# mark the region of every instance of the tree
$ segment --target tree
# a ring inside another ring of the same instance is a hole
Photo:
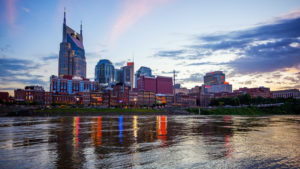
[[[241,104],[246,105],[250,105],[251,101],[251,96],[247,93],[248,94],[240,95],[238,97],[239,99]]]

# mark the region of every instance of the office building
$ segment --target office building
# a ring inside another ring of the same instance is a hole
[[[115,70],[113,65],[112,62],[106,59],[101,59],[97,64],[95,68],[95,81],[96,81],[103,84],[108,84],[112,82],[114,82],[115,78]]]
[[[122,81],[125,85],[130,87],[131,89],[135,88],[134,79],[134,62],[129,62],[128,61],[127,66],[122,67]]]
[[[204,85],[213,85],[224,84],[225,82],[225,74],[221,71],[217,71],[213,72],[207,73],[206,74],[204,77]]]
[[[204,83],[202,86],[202,92],[205,93],[219,93],[226,92],[231,93],[232,91],[232,85],[225,81],[225,74],[221,71],[214,71],[216,72],[212,72],[206,73],[206,75],[204,77]]]
[[[298,89],[290,89],[288,90],[282,90],[276,91],[272,91],[272,98],[295,98],[300,99],[300,93]]]
[[[220,93],[225,92],[232,93],[232,85],[230,84],[219,84],[215,85],[207,86],[208,90],[208,92],[213,93]]]
[[[59,76],[63,76],[65,75],[72,76],[76,76],[86,78],[86,63],[85,52],[83,44],[82,24],[81,23],[80,29],[80,33],[75,32],[73,29],[66,25],[66,12],[64,12],[63,32],[63,36],[62,41],[60,44],[59,58],[58,67],[58,72]]]
[[[89,81],[91,80],[87,79],[79,77],[65,76],[59,77],[52,75],[50,78],[50,92],[58,94],[75,94],[83,92],[95,92],[97,89],[98,91],[98,83],[94,81]]]
[[[173,86],[172,77],[157,76],[156,79],[156,86],[157,90],[156,93],[163,94],[171,94],[172,96],[173,92],[172,88]]]
[[[136,77],[137,79],[142,76],[154,77],[152,75],[152,70],[150,68],[142,66],[143,67],[140,67],[136,73]]]
[[[123,82],[123,70],[121,69],[115,69],[115,73],[114,77],[115,79],[113,80],[117,83]]]
[[[152,71],[151,69],[147,67],[141,66],[137,71],[135,75],[135,87],[137,87],[137,79],[141,77],[142,76],[153,77],[152,75]]]
[[[172,78],[170,77],[157,76],[155,79],[155,77],[151,77],[141,76],[137,81],[137,89],[140,90],[152,92],[154,92],[158,94],[167,94],[171,95],[173,94],[172,85]]]
[[[137,89],[150,92],[155,92],[157,91],[156,84],[156,78],[154,77],[144,76],[142,76],[138,78],[137,83]]]
[[[263,87],[255,88],[248,88],[244,87],[246,88],[239,88],[239,89],[234,91],[237,95],[248,94],[253,98],[261,96],[260,97],[268,98],[272,96],[271,95],[270,88]]]

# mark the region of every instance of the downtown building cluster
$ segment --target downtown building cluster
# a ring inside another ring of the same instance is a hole
[[[116,106],[152,106],[157,104],[162,105],[172,103],[173,100],[172,77],[156,76],[158,77],[153,76],[150,68],[146,67],[141,67],[135,74],[134,69],[134,62],[129,62],[124,66],[116,70],[111,61],[103,59],[98,62],[95,68],[95,81],[86,78],[86,63],[85,52],[83,42],[83,36],[82,25],[80,25],[80,33],[78,33],[71,28],[66,24],[66,13],[64,13],[62,40],[60,44],[58,67],[58,76],[52,75],[50,78],[50,91],[46,91],[40,86],[26,86],[25,89],[17,89],[14,91],[15,97],[15,101],[20,102],[33,102],[46,105],[56,104],[79,105]],[[152,81],[151,85],[147,84],[150,77]],[[138,86],[136,84],[144,84]]]
[[[52,75],[50,78],[50,91],[45,91],[41,86],[26,86],[25,89],[16,89],[14,92],[16,102],[34,102],[46,105],[56,104],[77,105],[89,105],[115,107],[121,107],[128,106],[132,107],[171,106],[182,106],[186,107],[201,106],[205,107],[209,105],[211,99],[225,97],[234,97],[247,93],[254,97],[281,97],[285,98],[290,97],[299,98],[300,94],[298,89],[271,92],[269,88],[262,87],[256,88],[241,88],[232,92],[232,85],[225,81],[225,75],[222,71],[208,72],[204,77],[204,84],[190,89],[180,87],[180,84],[175,84],[175,80],[171,77],[159,76],[152,75],[152,70],[148,67],[142,66],[135,73],[134,68],[134,62],[127,62],[127,64],[117,69],[110,60],[106,59],[99,60],[95,68],[95,77],[94,82],[86,78],[86,61],[83,40],[82,23],[80,26],[80,34],[75,31],[66,24],[66,12],[64,14],[62,41],[60,45],[58,68],[58,76]],[[7,94],[2,92],[0,96],[7,96]]]

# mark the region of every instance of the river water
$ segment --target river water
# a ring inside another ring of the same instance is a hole
[[[300,116],[274,116],[256,117],[234,116],[94,116],[82,116],[80,117],[22,117],[0,118],[0,168],[300,168]]]

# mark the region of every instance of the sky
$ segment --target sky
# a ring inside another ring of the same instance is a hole
[[[62,40],[63,11],[66,7],[67,25],[79,32],[81,20],[83,25],[83,36],[87,65],[87,77],[93,80],[95,66],[100,59],[110,59],[117,69],[133,59],[135,63],[135,70],[142,66],[150,67],[154,75],[171,76],[174,69],[177,71],[176,82],[188,88],[203,84],[203,77],[207,72],[222,71],[226,74],[226,81],[233,85],[233,90],[242,87],[257,87],[264,86],[276,90],[296,88],[300,89],[300,0],[249,0],[245,1],[235,0],[109,0],[53,0],[49,1],[31,0],[0,0],[0,91],[9,91],[11,95],[14,89],[23,88],[27,85],[41,85],[48,91],[50,76],[58,74],[58,61],[59,45]]]

